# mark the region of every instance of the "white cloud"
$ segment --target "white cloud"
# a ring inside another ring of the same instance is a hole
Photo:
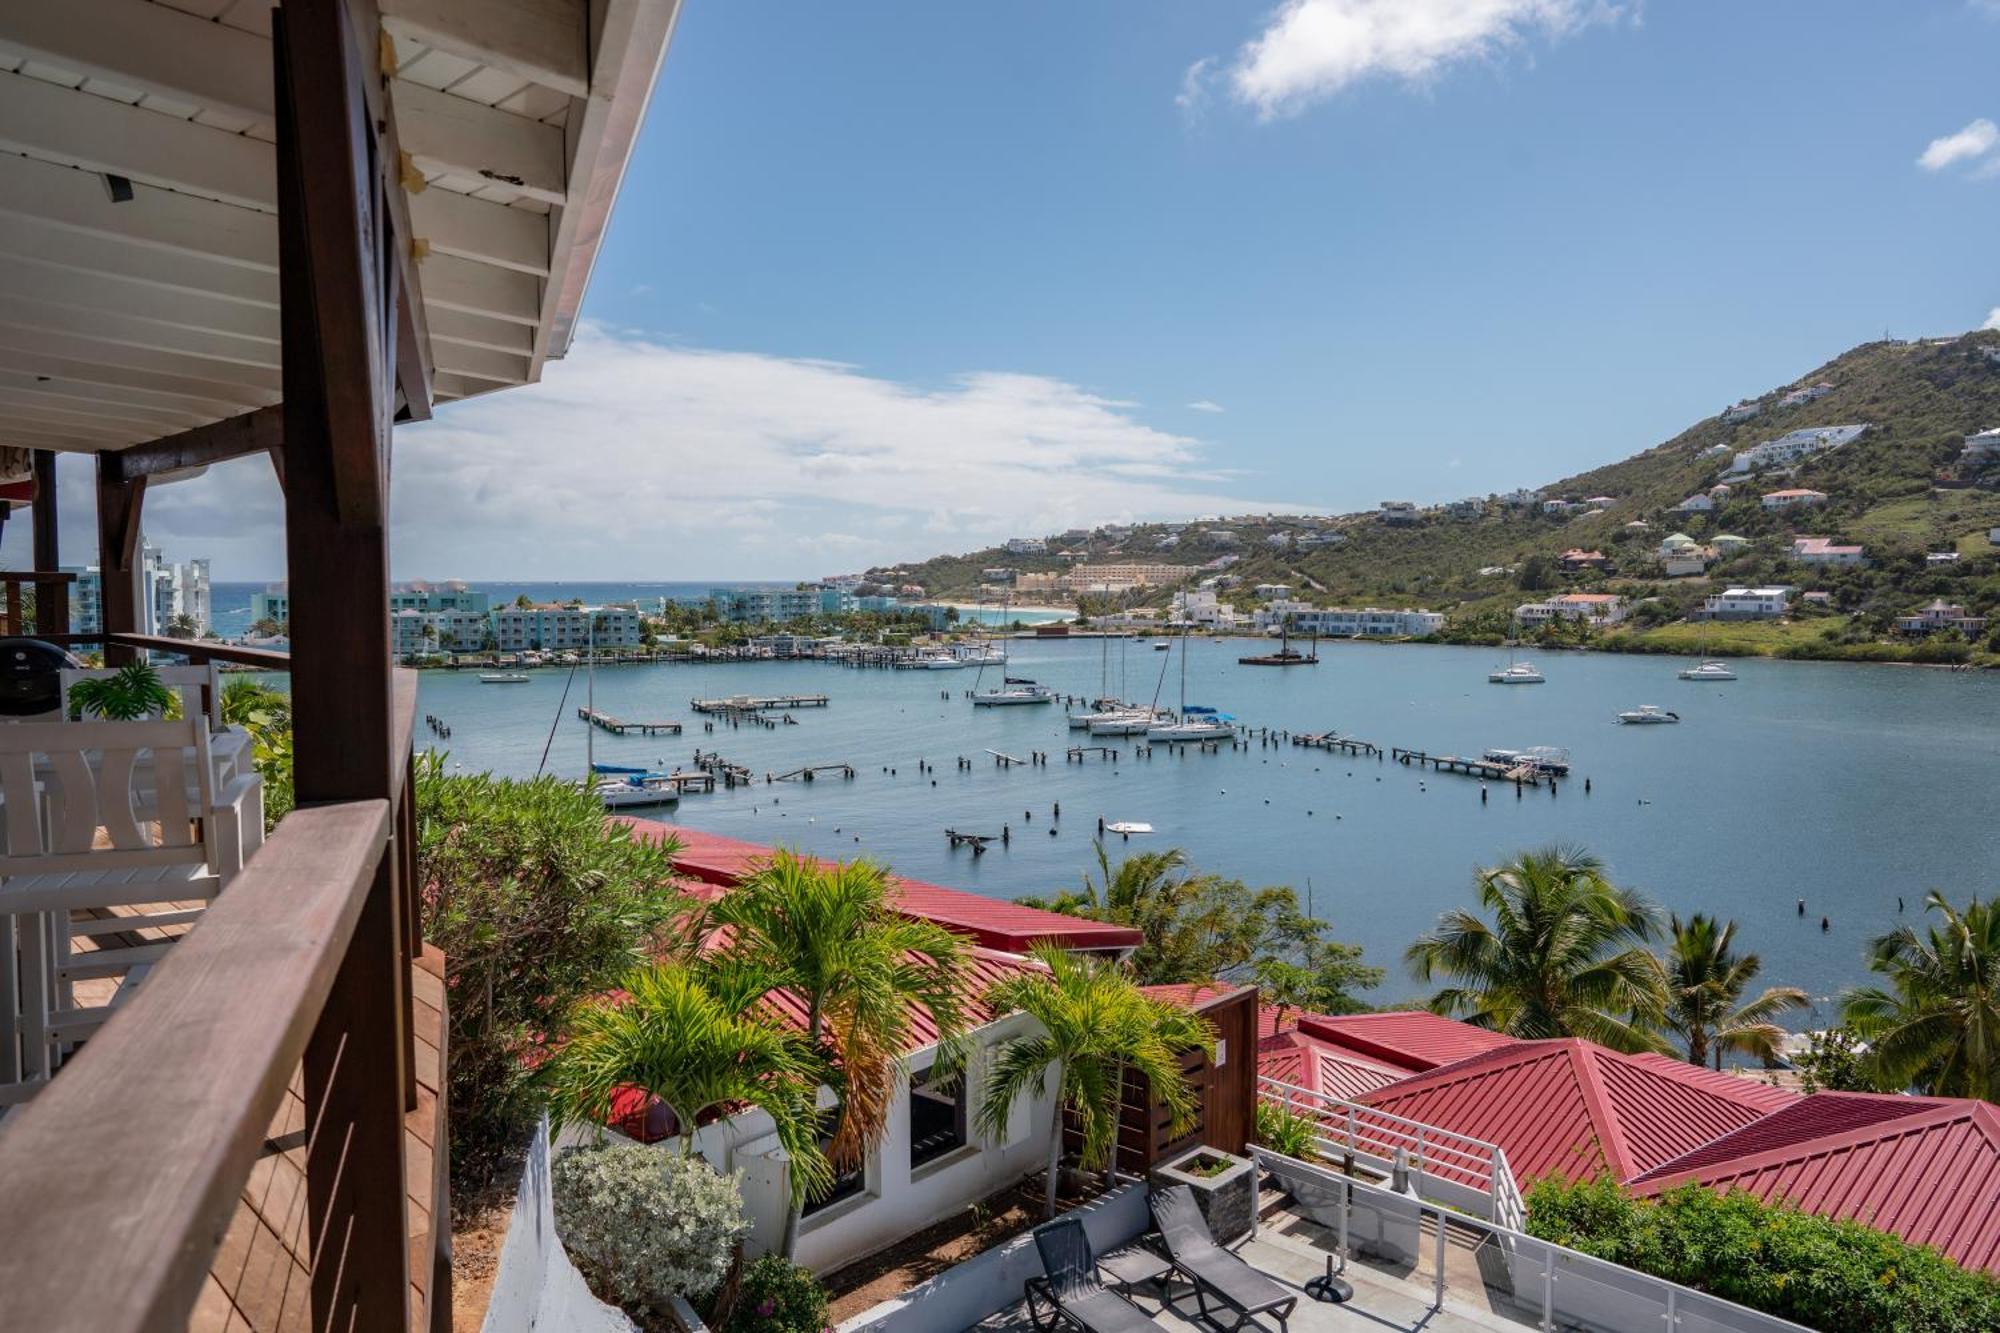
[[[1267,119],[1294,113],[1367,78],[1382,76],[1423,83],[1454,63],[1491,58],[1540,36],[1554,41],[1593,23],[1608,21],[1631,9],[1605,0],[1286,0],[1268,17],[1264,30],[1241,50],[1227,73],[1235,96]]]
[[[1917,160],[1919,166],[1930,171],[1937,171],[1959,163],[1972,161],[1985,155],[2000,143],[2000,127],[1989,119],[1979,117],[1957,132],[1932,140]]]
[[[1175,98],[1175,104],[1181,111],[1185,121],[1192,124],[1200,120],[1208,98],[1208,83],[1216,62],[1215,57],[1203,57],[1189,65],[1183,75],[1180,89]]]
[[[2000,306],[1996,306],[1989,314],[1985,322],[1981,327],[1982,330],[2000,330]]]
[[[1208,399],[1200,399],[1184,405],[1190,410],[1214,414],[1222,414],[1226,409],[1222,406]]]

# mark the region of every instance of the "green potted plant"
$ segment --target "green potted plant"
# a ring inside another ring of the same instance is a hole
[[[76,682],[69,690],[69,709],[72,719],[93,717],[105,720],[133,721],[151,717],[168,717],[178,702],[175,694],[164,685],[157,671],[144,662],[135,662],[122,668],[112,676],[89,678]]]

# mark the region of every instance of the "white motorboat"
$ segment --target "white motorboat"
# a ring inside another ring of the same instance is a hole
[[[1617,721],[1626,724],[1655,724],[1676,723],[1680,720],[1677,713],[1662,709],[1655,705],[1647,704],[1632,710],[1624,711],[1617,714]]]
[[[1119,821],[1108,823],[1105,827],[1107,832],[1123,835],[1144,834],[1150,834],[1154,832],[1154,827],[1150,823],[1131,821]]]
[[[1144,734],[1161,720],[1150,711],[1141,709],[1125,711],[1101,713],[1093,716],[1088,725],[1089,733],[1094,736],[1115,736]]]
[[[1517,662],[1491,672],[1488,677],[1489,682],[1510,685],[1544,683],[1546,678],[1530,663],[1524,662]]]
[[[518,672],[504,672],[502,673],[482,673],[478,678],[480,683],[499,684],[528,683],[532,678],[526,674]]]
[[[1684,669],[1677,673],[1679,679],[1690,681],[1728,681],[1737,679],[1736,675],[1724,662],[1709,660],[1701,663],[1697,666]]]

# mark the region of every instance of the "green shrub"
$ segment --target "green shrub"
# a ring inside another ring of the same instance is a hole
[[[1878,1330],[1882,1333],[1984,1333],[2000,1326],[2000,1280],[1961,1268],[1938,1252],[1852,1221],[1830,1220],[1783,1205],[1767,1204],[1740,1190],[1722,1194],[1701,1185],[1687,1185],[1652,1200],[1635,1199],[1609,1179],[1567,1184],[1551,1177],[1536,1183],[1528,1193],[1528,1230],[1537,1237],[1824,1331]]]
[[[446,776],[440,756],[425,755],[417,763],[417,867],[425,938],[445,954],[449,1012],[448,1085],[454,1202],[470,1210],[517,1157],[543,1105],[529,1066],[544,1044],[560,1040],[566,1017],[581,1000],[608,990],[648,953],[657,929],[680,908],[666,850],[607,824],[601,804],[569,782],[554,778],[514,781],[482,775]]]
[[[559,1233],[567,1250],[598,1296],[622,1307],[665,1314],[672,1297],[703,1297],[714,1290],[730,1270],[736,1245],[748,1230],[736,1177],[723,1177],[698,1157],[684,1157],[665,1148],[626,1143],[574,1149],[562,1153],[551,1166],[552,1200]]]
[[[1311,1117],[1286,1109],[1278,1103],[1260,1099],[1256,1105],[1256,1127],[1255,1138],[1258,1143],[1278,1153],[1309,1162],[1317,1157],[1318,1126]]]
[[[824,1333],[830,1326],[827,1294],[811,1272],[777,1255],[766,1255],[753,1262],[744,1273],[723,1333]]]

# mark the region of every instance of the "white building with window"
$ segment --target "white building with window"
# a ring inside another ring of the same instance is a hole
[[[1784,466],[1815,454],[1842,446],[1861,436],[1870,427],[1865,423],[1798,429],[1735,454],[1727,474],[1744,474],[1761,469]]]
[[[1625,620],[1629,607],[1627,599],[1618,595],[1602,593],[1568,593],[1516,606],[1514,617],[1519,624],[1530,627],[1558,620],[1578,621],[1597,627],[1609,627]]]
[[[1794,590],[1789,585],[1751,588],[1735,587],[1706,598],[1701,609],[1692,615],[1691,619],[1732,620],[1768,620],[1781,618],[1787,614],[1789,597]]]
[[[1329,637],[1425,637],[1442,630],[1445,619],[1443,614],[1421,609],[1315,608],[1291,612],[1290,631],[1293,635]]]
[[[1018,555],[1045,554],[1047,550],[1046,539],[1038,538],[1017,537],[1008,539],[1003,546],[1008,553]]]
[[[478,652],[486,648],[493,635],[491,614],[461,610],[427,611],[404,609],[390,613],[392,655],[398,658],[444,653]]]
[[[527,607],[509,606],[493,613],[493,634],[499,652],[548,651],[582,651],[593,644],[599,651],[637,647],[641,641],[641,620],[635,609],[615,606],[583,607],[542,605]]]

